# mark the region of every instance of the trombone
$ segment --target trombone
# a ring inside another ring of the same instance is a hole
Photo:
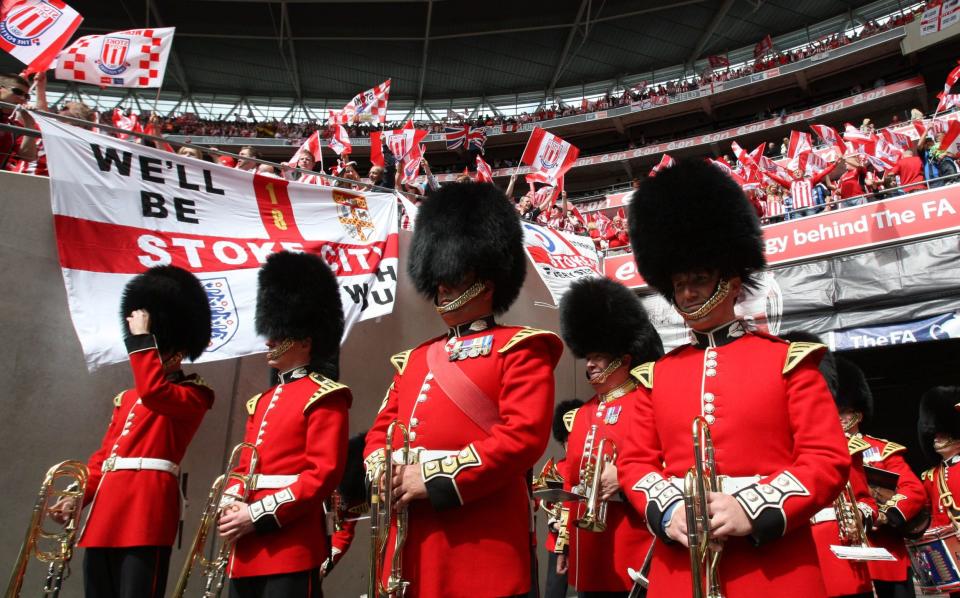
[[[402,578],[402,552],[408,532],[408,511],[404,508],[395,510],[393,506],[393,471],[395,444],[395,432],[399,430],[403,442],[399,449],[402,463],[407,464],[410,456],[410,440],[407,427],[395,419],[389,426],[386,433],[384,461],[383,467],[373,470],[371,489],[371,541],[369,561],[368,598],[403,598],[411,582]],[[382,583],[382,575],[386,562],[386,552],[391,524],[394,517],[397,522],[390,572],[386,584]]]
[[[698,416],[693,419],[692,434],[694,454],[694,466],[689,469],[684,478],[683,496],[686,519],[690,558],[693,593],[693,598],[723,598],[718,575],[718,566],[721,553],[711,546],[708,501],[709,492],[720,491],[715,460],[714,448],[708,422],[702,417]]]
[[[577,520],[577,526],[582,529],[593,532],[604,532],[607,526],[606,522],[608,502],[600,499],[600,489],[602,473],[606,465],[614,463],[617,457],[617,448],[613,441],[605,438],[600,441],[595,452],[593,450],[593,442],[598,425],[592,425],[586,442],[587,449],[584,455],[585,461],[580,473],[580,488],[584,489],[584,494],[586,501],[586,510],[583,516]]]
[[[30,560],[34,558],[48,565],[42,596],[52,598],[59,596],[63,581],[69,574],[69,563],[72,557],[82,510],[82,502],[89,475],[86,465],[78,461],[69,460],[56,464],[48,470],[35,501],[29,525],[5,594],[6,598],[19,598]],[[51,531],[44,528],[44,520],[48,515],[51,499],[74,499],[76,505],[63,529]],[[59,489],[56,484],[62,480],[71,480],[67,488]]]
[[[232,548],[231,544],[223,542],[216,546],[216,529],[226,491],[231,481],[239,482],[243,490],[238,500],[245,503],[248,499],[255,481],[259,457],[258,450],[254,444],[244,442],[237,445],[232,449],[224,473],[215,480],[210,489],[205,508],[202,514],[199,527],[194,537],[173,593],[174,598],[183,598],[194,567],[198,567],[205,581],[204,585],[203,598],[215,598],[220,596],[226,580],[226,568]],[[246,473],[237,473],[244,448],[250,451],[250,458]],[[215,556],[209,559],[204,555],[208,553]]]

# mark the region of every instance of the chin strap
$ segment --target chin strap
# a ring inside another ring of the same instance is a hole
[[[623,362],[621,358],[616,358],[601,372],[594,377],[589,379],[589,383],[593,385],[597,385],[605,383],[609,376],[623,365]]]
[[[843,425],[843,432],[849,432],[859,424],[862,421],[863,415],[858,413],[855,417],[850,420],[847,424]]]
[[[443,315],[458,310],[470,301],[476,298],[486,290],[486,286],[484,282],[478,281],[472,285],[458,297],[445,305],[436,307],[437,313]]]
[[[280,344],[276,346],[267,353],[267,360],[275,360],[287,352],[293,345],[295,339],[287,338],[280,342]]]
[[[726,279],[721,279],[718,283],[716,289],[710,298],[699,308],[692,312],[687,312],[678,307],[674,299],[674,307],[684,320],[689,321],[702,319],[706,316],[722,302],[729,295],[730,289],[730,284]]]

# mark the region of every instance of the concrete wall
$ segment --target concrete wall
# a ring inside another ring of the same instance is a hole
[[[89,374],[84,363],[81,348],[71,323],[53,235],[47,179],[0,172],[0,331],[0,380],[6,390],[0,402],[0,435],[5,453],[0,459],[0,478],[4,483],[4,507],[0,513],[0,572],[14,562],[38,487],[48,466],[65,459],[85,459],[95,450],[106,428],[114,395],[133,383],[127,364],[116,364]],[[393,315],[356,325],[344,348],[341,363],[342,381],[353,389],[354,401],[350,416],[352,434],[368,428],[393,374],[387,357],[443,332],[444,326],[429,305],[415,293],[404,275],[400,276],[396,306]],[[220,472],[227,452],[243,435],[245,399],[266,388],[267,370],[261,356],[187,367],[188,371],[198,371],[217,393],[215,406],[205,419],[183,463],[189,477],[189,508],[184,543],[189,544],[210,483]],[[328,597],[355,597],[365,593],[368,538],[366,526],[361,524],[353,547],[324,585]],[[558,331],[557,310],[535,304],[551,302],[549,294],[531,267],[524,290],[512,310],[500,320]],[[572,397],[589,398],[590,391],[583,378],[582,367],[566,352],[555,374],[558,400]],[[74,576],[65,583],[64,598],[81,596],[80,551],[75,558]],[[24,595],[36,593],[42,582],[37,580],[41,567],[34,565]],[[183,551],[175,549],[171,567],[171,589],[182,563]],[[546,455],[559,454],[559,448],[552,441]],[[401,239],[401,259],[409,241],[405,234]],[[544,522],[539,522],[542,541]]]

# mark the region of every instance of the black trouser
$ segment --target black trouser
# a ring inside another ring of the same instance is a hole
[[[230,598],[323,598],[320,571],[319,567],[310,570],[298,572],[282,574],[235,578],[230,580]]]
[[[561,575],[557,574],[556,570],[557,554],[551,551],[548,557],[548,565],[544,598],[566,598],[568,586],[568,576],[565,574]]]
[[[627,598],[629,592],[622,592],[589,591],[585,592],[578,592],[578,598]]]
[[[916,593],[913,582],[912,571],[908,569],[907,574],[907,580],[896,582],[874,580],[874,588],[878,598],[916,598]]]
[[[86,548],[83,562],[84,578],[85,598],[162,598],[165,593],[171,551],[171,547],[149,546],[109,548]]]

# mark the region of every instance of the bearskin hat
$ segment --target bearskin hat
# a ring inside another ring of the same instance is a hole
[[[605,278],[594,277],[579,280],[573,283],[560,302],[560,321],[561,335],[575,356],[582,359],[592,352],[604,353],[618,357],[625,354],[631,355],[633,367],[657,359],[663,355],[663,345],[658,333],[650,322],[640,300],[634,293],[618,282]]]
[[[365,446],[366,432],[362,432],[349,439],[347,447],[347,457],[343,477],[339,487],[340,492],[347,504],[351,506],[366,501],[366,481],[364,467],[363,451]]]
[[[841,382],[840,382],[837,362],[837,358],[834,353],[830,351],[826,351],[819,365],[819,369],[824,378],[829,389],[836,403],[838,395]],[[780,337],[789,342],[802,342],[823,344],[823,341],[816,335],[807,331],[796,330],[780,335]]]
[[[862,413],[865,421],[872,417],[874,406],[873,396],[864,372],[852,361],[844,357],[837,357],[837,367],[839,375],[839,390],[836,396],[837,409],[849,409]]]
[[[163,354],[180,350],[191,360],[196,360],[209,345],[211,336],[211,312],[208,297],[201,283],[192,273],[176,266],[166,265],[153,267],[131,279],[127,284],[122,295],[120,308],[122,327],[125,340],[130,336],[129,328],[125,320],[134,310],[143,309],[150,314],[150,328],[157,341],[158,349]]]
[[[569,433],[563,420],[563,416],[570,411],[577,409],[583,405],[582,401],[578,399],[571,399],[559,402],[555,408],[552,426],[554,439],[559,443],[563,444],[567,440]]]
[[[425,200],[418,211],[408,261],[408,271],[418,292],[432,300],[436,297],[438,283],[459,284],[470,271],[474,272],[479,280],[490,280],[494,282],[493,307],[495,313],[501,313],[507,310],[517,297],[524,281],[526,270],[526,258],[523,246],[523,234],[517,213],[503,193],[490,184],[456,183],[444,186],[434,195]]]
[[[656,177],[646,179],[634,194],[630,205],[628,223],[631,244],[639,272],[646,281],[668,300],[673,298],[671,275],[698,270],[718,270],[724,277],[739,276],[747,287],[754,286],[753,273],[764,268],[765,264],[762,235],[755,210],[737,184],[719,168],[700,159],[687,159],[659,172]]]
[[[336,277],[326,263],[319,257],[311,254],[282,251],[271,255],[259,271],[255,326],[257,334],[269,339],[311,339],[311,366],[330,378],[337,379],[340,343],[344,330],[344,320],[340,292]]]
[[[956,407],[960,400],[960,387],[954,386],[939,386],[930,389],[921,397],[918,422],[918,434],[921,447],[931,459],[940,460],[933,449],[934,438],[937,433],[948,433],[954,438],[960,439],[960,414]]]

